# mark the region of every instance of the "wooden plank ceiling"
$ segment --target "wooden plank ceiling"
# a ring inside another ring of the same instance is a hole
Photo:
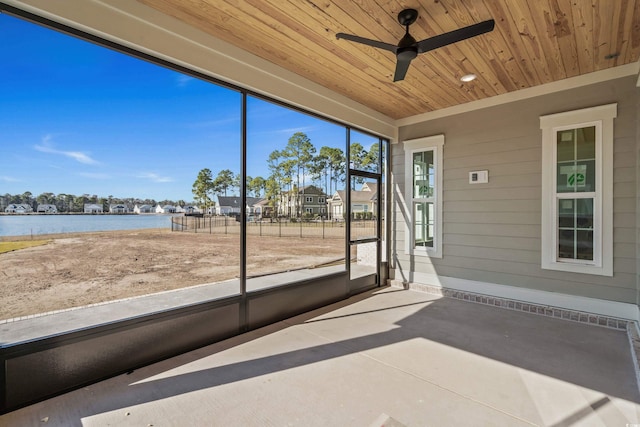
[[[637,61],[640,53],[640,0],[278,0],[137,0],[142,3],[361,103],[394,119],[407,117]],[[406,8],[418,9],[419,18],[409,29],[417,41],[489,19],[497,21],[493,32],[419,55],[412,63],[404,81],[392,82],[396,59],[393,53],[335,38],[336,33],[343,32],[396,45],[405,32],[397,20],[397,13]],[[471,83],[462,83],[459,77],[472,72],[479,77]]]

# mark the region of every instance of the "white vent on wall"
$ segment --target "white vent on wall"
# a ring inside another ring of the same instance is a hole
[[[469,172],[469,183],[471,184],[488,183],[488,170],[484,170],[482,171],[473,171]]]

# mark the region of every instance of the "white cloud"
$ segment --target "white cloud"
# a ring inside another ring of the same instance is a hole
[[[47,135],[42,138],[42,143],[39,145],[35,145],[34,147],[37,151],[65,156],[84,164],[98,164],[99,162],[95,160],[85,153],[77,151],[69,151],[59,150],[53,147],[51,143],[51,135]]]
[[[161,176],[155,173],[147,172],[149,173],[142,173],[136,176],[139,178],[143,179],[147,179],[153,182],[159,183],[172,182],[173,182],[173,178],[164,176]]]
[[[191,81],[195,80],[194,78],[186,75],[178,75],[176,79],[176,83],[178,87],[184,87],[188,85]]]
[[[9,182],[20,182],[20,180],[19,179],[8,176],[0,176],[0,181]]]
[[[305,133],[311,131],[315,129],[315,126],[307,126],[303,127],[291,128],[281,129],[275,132],[283,134],[288,134],[292,135],[299,132]]]
[[[281,135],[285,135],[289,137],[298,132],[307,133],[318,128],[314,126],[306,126],[304,127],[286,128],[273,130],[261,131],[256,131],[249,133],[253,136],[276,135],[278,138]]]

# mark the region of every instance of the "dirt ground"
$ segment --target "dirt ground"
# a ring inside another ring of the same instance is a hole
[[[164,291],[239,277],[240,248],[238,235],[217,235],[171,232],[163,230],[138,230],[98,233],[79,233],[52,237],[47,245],[0,254],[0,319],[6,319]],[[340,239],[325,239],[288,237],[276,238],[249,236],[247,242],[247,275],[252,276],[329,263],[344,256],[344,241]]]

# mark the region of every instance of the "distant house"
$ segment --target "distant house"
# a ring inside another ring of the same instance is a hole
[[[222,215],[239,214],[241,211],[241,198],[238,196],[218,196],[218,202],[215,206],[215,215]]]
[[[366,182],[362,185],[361,190],[352,190],[351,195],[351,210],[352,214],[365,214],[369,212],[374,216],[377,208],[378,193],[375,190],[375,182]],[[346,190],[337,190],[329,201],[329,210],[330,218],[340,220],[344,219],[344,207],[346,199]]]
[[[376,191],[376,182],[372,181],[368,182],[365,182],[363,183],[360,191],[367,191],[372,192]]]
[[[176,213],[176,207],[172,205],[168,205],[160,206],[162,205],[157,205],[154,212],[163,214],[172,213]]]
[[[36,212],[39,213],[56,214],[57,212],[57,208],[55,205],[49,204],[41,204],[37,206]]]
[[[259,218],[269,218],[273,216],[274,209],[269,203],[271,202],[267,199],[263,198],[256,202],[253,206],[253,211],[255,216]]]
[[[109,207],[109,212],[115,214],[120,214],[129,213],[130,211],[129,207],[124,204],[110,204]]]
[[[327,216],[327,196],[322,190],[317,187],[310,185],[300,190],[299,195],[301,213],[309,215],[325,217]]]
[[[89,203],[88,204],[84,204],[84,213],[93,213],[91,214],[99,213],[103,213],[103,206],[101,205]]]
[[[279,205],[279,211],[281,215],[294,216],[304,215],[304,214],[323,217],[327,215],[327,197],[322,190],[315,186],[309,185],[301,188],[297,191],[282,193]]]
[[[5,209],[5,213],[14,213],[19,214],[32,213],[33,211],[32,207],[30,205],[26,204],[9,204]]]
[[[215,208],[215,213],[218,215],[228,215],[241,214],[242,198],[238,196],[218,196],[218,203]],[[252,197],[246,197],[246,202],[245,211],[248,216],[253,216],[256,203],[260,201],[262,198]]]
[[[145,204],[139,205],[136,204],[133,209],[133,212],[137,214],[146,213],[150,213],[154,212],[153,207],[150,205]]]
[[[194,206],[190,205],[185,205],[185,206],[180,208],[180,209],[183,213],[188,214],[198,213],[199,211],[199,209]]]
[[[180,205],[176,206],[176,213],[179,213],[192,214],[200,211],[194,206],[191,205],[179,206]]]

